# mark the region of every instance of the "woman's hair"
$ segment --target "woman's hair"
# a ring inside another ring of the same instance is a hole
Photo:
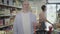
[[[44,5],[41,6],[42,11],[45,11],[46,10],[46,6]]]

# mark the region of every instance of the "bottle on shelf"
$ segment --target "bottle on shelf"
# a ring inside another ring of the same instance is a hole
[[[23,1],[19,0],[18,1],[18,6],[19,8],[22,4],[20,3]]]
[[[5,31],[0,31],[0,34],[5,34]]]
[[[5,21],[5,25],[8,25],[9,27],[10,23],[10,18],[6,18],[4,19]]]
[[[4,5],[7,5],[7,0],[4,0]]]
[[[13,24],[15,17],[11,17],[10,19],[10,23]]]
[[[0,15],[4,15],[4,8],[3,10],[1,6],[0,8]]]
[[[4,0],[2,0],[2,4],[4,4]]]
[[[17,1],[13,0],[13,6],[15,6],[16,2]]]
[[[5,7],[4,11],[4,15],[9,16],[10,14],[10,9],[6,9]]]
[[[13,0],[9,0],[9,6],[13,6]]]
[[[10,26],[5,30],[6,34],[13,34],[13,32],[12,28],[13,30],[12,26]]]
[[[2,0],[0,0],[0,4],[2,4]]]
[[[7,5],[9,5],[9,0],[7,0]]]
[[[10,10],[11,14],[12,15],[16,15],[17,13],[16,9],[14,8]]]

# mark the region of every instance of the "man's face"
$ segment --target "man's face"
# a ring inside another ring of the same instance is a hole
[[[29,3],[25,2],[23,4],[23,9],[29,9]]]

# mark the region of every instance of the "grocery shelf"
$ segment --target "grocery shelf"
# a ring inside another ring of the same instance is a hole
[[[0,28],[2,28],[13,25],[14,24],[10,24],[8,25],[0,26]]]
[[[12,16],[10,15],[0,15],[0,17],[5,16]]]
[[[0,17],[9,16],[17,16],[15,15],[0,15]]]
[[[0,4],[0,6],[8,7],[13,8],[21,9],[22,7],[11,6],[2,4]]]
[[[3,30],[1,32],[0,30],[0,34],[13,34],[13,30],[6,30],[8,31]]]

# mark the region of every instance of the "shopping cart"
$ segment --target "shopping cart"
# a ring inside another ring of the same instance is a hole
[[[44,30],[37,29],[36,34],[47,34],[47,32],[48,31]],[[42,33],[42,31],[43,31],[43,32]]]
[[[42,30],[38,29],[36,30],[36,34],[48,34],[52,34],[53,30],[52,32],[52,28],[55,28],[55,26],[51,27],[50,25],[49,30],[50,31]],[[41,32],[43,31],[43,33]]]

